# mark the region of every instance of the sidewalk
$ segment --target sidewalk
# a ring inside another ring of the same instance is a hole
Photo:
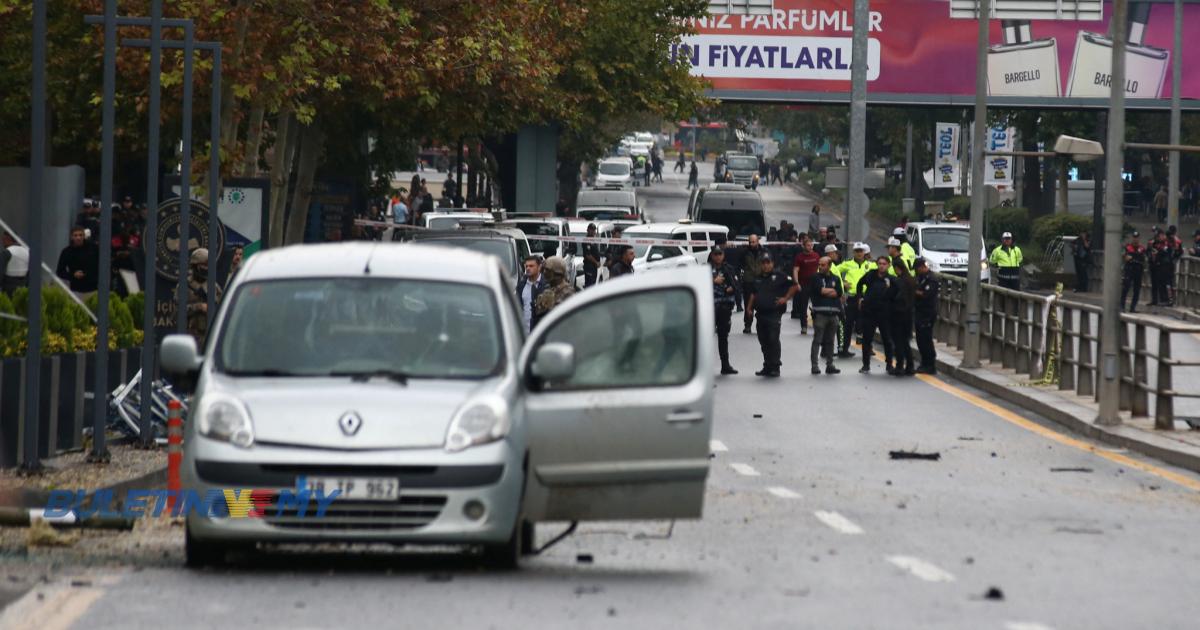
[[[1190,430],[1186,423],[1176,421],[1176,430],[1172,432],[1154,430],[1154,417],[1132,418],[1128,412],[1122,413],[1123,424],[1115,427],[1104,427],[1094,424],[1099,408],[1093,398],[1077,396],[1073,391],[1061,391],[1055,386],[1030,385],[1028,377],[1016,374],[1014,370],[991,366],[984,362],[984,367],[968,370],[960,367],[962,356],[960,352],[943,344],[937,343],[937,369],[944,374],[1005,401],[1045,417],[1081,435],[1113,446],[1130,450],[1194,472],[1200,472],[1200,431]]]

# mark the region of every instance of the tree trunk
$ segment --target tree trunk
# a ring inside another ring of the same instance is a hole
[[[307,222],[309,205],[315,174],[324,143],[324,137],[318,122],[314,121],[302,129],[298,150],[297,179],[293,195],[285,239],[285,244],[303,243]]]
[[[237,118],[238,102],[234,92],[235,82],[227,77],[222,83],[222,91],[221,134],[228,155],[234,155],[232,148],[236,147],[238,137],[237,130]],[[223,53],[222,64],[224,68],[237,68],[244,49],[252,12],[252,0],[237,0],[235,9],[238,13],[238,19],[235,28],[235,37],[228,55]]]
[[[271,247],[277,247],[283,244],[286,203],[291,165],[291,140],[294,135],[291,131],[294,118],[290,109],[286,107],[279,112],[275,125],[275,143],[273,149],[271,172],[271,199],[269,215],[270,243]]]
[[[261,98],[256,98],[251,110],[249,118],[249,125],[247,131],[247,144],[241,173],[243,177],[256,177],[259,172],[259,158],[265,113],[265,106]]]

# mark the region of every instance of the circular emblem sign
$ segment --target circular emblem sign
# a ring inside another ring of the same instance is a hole
[[[181,243],[181,211],[179,198],[173,198],[163,202],[158,208],[157,231],[153,236],[147,232],[143,236],[143,243],[153,243],[156,251],[156,270],[159,276],[171,281],[176,281],[179,277],[179,258]],[[210,212],[208,206],[200,201],[192,200],[189,204],[189,230],[187,248],[188,253],[199,248],[208,248],[211,262],[219,260],[225,243],[224,226],[218,222],[219,233],[214,240],[209,228]]]

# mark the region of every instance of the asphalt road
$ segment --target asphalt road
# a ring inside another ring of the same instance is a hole
[[[1055,427],[953,383],[926,377],[898,379],[884,375],[878,362],[872,376],[855,374],[860,359],[843,359],[841,376],[809,375],[808,341],[794,321],[785,318],[783,378],[768,381],[751,376],[761,361],[755,337],[734,332],[732,361],[743,373],[718,379],[712,465],[704,519],[675,523],[594,523],[511,574],[484,573],[460,557],[366,550],[351,554],[267,553],[231,571],[190,571],[159,558],[143,563],[135,552],[114,568],[91,568],[86,585],[45,586],[41,607],[27,597],[29,628],[135,628],[167,623],[174,628],[255,627],[267,628],[374,627],[437,628],[793,628],[1189,628],[1200,616],[1194,585],[1200,577],[1200,478],[1063,435]],[[654,218],[676,207],[676,192],[666,184],[646,194]],[[888,452],[901,449],[940,453],[939,461],[893,461]],[[793,197],[774,216],[802,216],[806,202]],[[542,526],[540,541],[554,534],[554,526]]]

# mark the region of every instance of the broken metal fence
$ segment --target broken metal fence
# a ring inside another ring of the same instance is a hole
[[[1046,361],[1051,362],[1059,390],[1098,400],[1102,379],[1098,337],[1104,312],[1098,306],[983,284],[981,293],[980,360],[1037,379],[1046,372]],[[1135,314],[1121,313],[1121,343],[1117,367],[1120,377],[1120,410],[1130,412],[1132,417],[1154,417],[1156,429],[1173,430],[1177,418],[1193,424],[1200,423],[1200,325],[1169,321]],[[966,279],[940,273],[938,320],[934,330],[937,340],[961,351],[966,341]],[[1189,269],[1200,273],[1200,259],[1192,259]],[[1186,391],[1176,388],[1176,382],[1194,388]]]

